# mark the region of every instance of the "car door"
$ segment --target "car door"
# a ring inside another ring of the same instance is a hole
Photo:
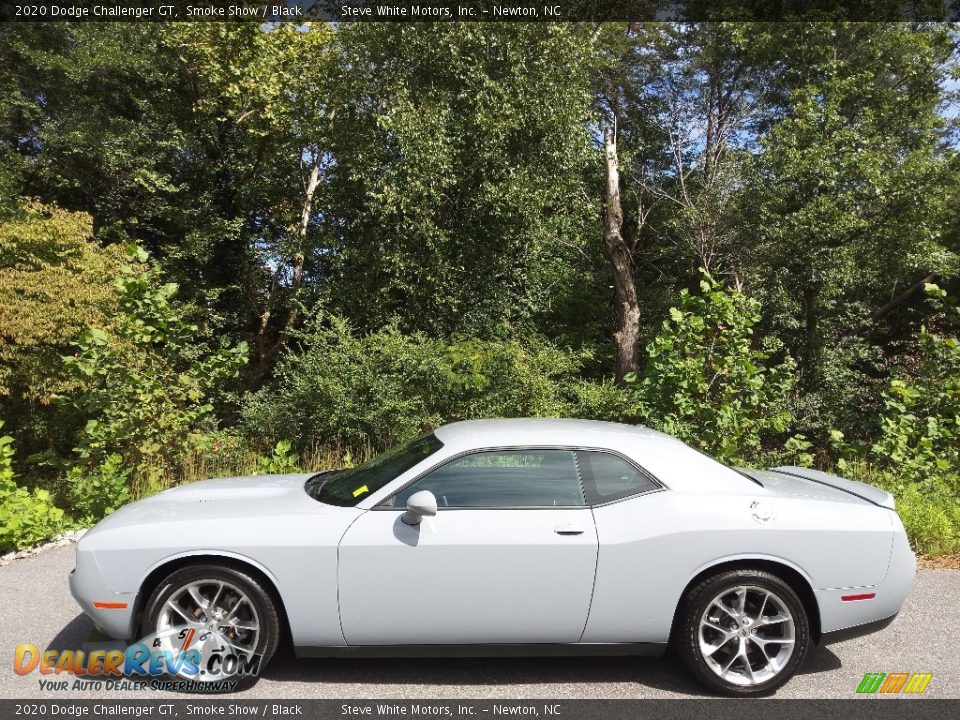
[[[570,643],[580,640],[588,615],[597,557],[597,536],[590,509],[586,505],[574,454],[568,450],[548,449],[478,451],[451,459],[357,519],[342,538],[339,554],[339,601],[342,630],[349,645],[513,643]],[[407,497],[425,489],[437,496],[438,514],[413,527],[401,520]]]

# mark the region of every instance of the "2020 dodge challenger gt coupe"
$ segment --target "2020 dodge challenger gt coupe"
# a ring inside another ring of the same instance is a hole
[[[249,655],[268,661],[285,631],[300,656],[535,654],[659,654],[671,644],[698,680],[718,692],[740,696],[772,692],[796,672],[811,646],[877,630],[894,620],[915,573],[915,561],[891,496],[878,488],[807,469],[788,467],[765,471],[731,469],[666,435],[642,427],[578,420],[521,419],[460,422],[443,427],[354,468],[330,472],[211,480],[174,488],[121,508],[94,527],[79,542],[70,583],[74,597],[103,633],[118,639],[206,628]]]

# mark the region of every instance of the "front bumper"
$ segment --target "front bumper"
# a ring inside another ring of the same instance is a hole
[[[69,576],[70,592],[85,614],[92,619],[98,629],[111,638],[122,640],[131,639],[135,633],[133,627],[136,593],[120,593],[107,588],[92,553],[78,551],[76,557],[76,566]]]

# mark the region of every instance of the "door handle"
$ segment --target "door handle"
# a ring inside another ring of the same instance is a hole
[[[582,526],[571,523],[559,525],[555,529],[555,533],[561,535],[578,535],[583,534],[584,530]]]

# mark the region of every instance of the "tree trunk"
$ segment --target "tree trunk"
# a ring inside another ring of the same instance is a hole
[[[633,262],[630,250],[622,235],[623,215],[620,194],[617,143],[615,132],[611,126],[604,130],[606,174],[603,243],[605,252],[613,270],[615,297],[615,326],[613,337],[617,355],[616,382],[622,386],[626,384],[624,379],[627,374],[636,372],[638,367],[637,345],[639,336],[640,312],[633,272]]]
[[[256,378],[262,378],[266,372],[270,352],[267,335],[278,281],[279,266],[271,274],[270,281],[263,308],[259,315],[255,336],[255,344],[257,362],[256,369]]]
[[[819,288],[815,287],[811,278],[809,284],[804,291],[804,352],[801,365],[801,386],[810,391],[815,388],[819,371],[820,340],[819,333],[819,317],[820,313],[819,296]]]
[[[273,273],[264,309],[260,314],[255,338],[258,377],[265,375],[270,362],[289,337],[289,331],[294,325],[300,312],[297,303],[303,283],[306,241],[315,193],[319,183],[319,155],[313,162],[305,187],[300,219],[297,229],[296,245],[290,261],[291,273],[291,286],[290,305],[275,341],[268,343],[268,330],[279,282],[282,264],[278,264]]]
[[[305,259],[305,249],[315,192],[319,184],[319,168],[320,162],[319,153],[317,153],[311,168],[310,174],[306,184],[299,228],[297,249],[293,256],[292,269],[292,285],[291,306],[284,327],[282,337],[286,338],[286,331],[293,326],[298,316],[299,309],[297,302],[303,282],[303,275]]]
[[[874,311],[871,315],[871,322],[877,323],[893,311],[902,305],[923,289],[926,284],[931,283],[937,278],[937,273],[933,272],[925,276],[880,308]]]

